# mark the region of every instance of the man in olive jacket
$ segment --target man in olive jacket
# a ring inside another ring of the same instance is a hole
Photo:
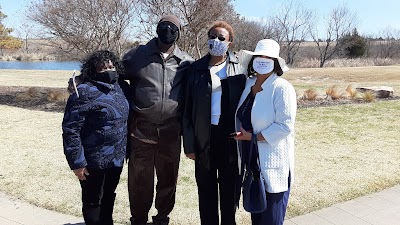
[[[174,206],[181,147],[181,123],[184,81],[187,68],[193,60],[187,53],[179,49],[176,43],[180,35],[181,25],[177,17],[169,15],[161,18],[157,26],[157,37],[149,41],[146,45],[142,45],[129,51],[123,58],[125,69],[125,79],[129,79],[133,90],[132,97],[133,116],[130,120],[130,148],[128,168],[128,186],[132,225],[143,225],[147,223],[149,211],[153,201],[154,177],[154,170],[157,175],[155,206],[158,211],[157,215],[153,217],[153,225],[169,224],[169,214]]]

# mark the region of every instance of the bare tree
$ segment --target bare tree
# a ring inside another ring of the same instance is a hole
[[[175,15],[181,19],[184,28],[180,36],[179,45],[183,49],[192,55],[195,55],[200,58],[205,49],[205,45],[207,36],[206,31],[213,21],[223,19],[232,22],[233,18],[239,18],[234,10],[230,0],[216,0],[212,1],[204,0],[139,0],[140,3],[138,13],[139,11],[140,22],[142,26],[142,33],[149,37],[154,35],[154,31],[158,20],[162,15],[171,14]]]
[[[318,17],[313,17],[314,21],[310,23],[309,29],[311,37],[316,44],[319,53],[320,67],[322,68],[327,60],[331,58],[334,54],[338,52],[340,48],[339,40],[347,34],[351,33],[351,32],[355,27],[355,23],[356,17],[355,13],[351,12],[345,5],[339,6],[332,9],[329,15],[326,19],[325,28],[325,38],[322,38],[321,33],[322,33],[317,26]]]
[[[263,38],[266,38],[273,39],[279,43],[282,43],[284,39],[284,33],[281,29],[278,22],[276,17],[274,17],[267,19],[268,20],[262,22],[262,28]]]
[[[397,30],[389,27],[379,32],[380,39],[376,40],[376,44],[378,48],[378,52],[377,57],[380,58],[393,58],[399,55],[400,49],[400,30]]]
[[[188,31],[192,32],[194,39],[194,47],[198,57],[201,57],[203,51],[201,51],[204,47],[206,42],[207,36],[206,32],[211,23],[218,19],[231,20],[229,15],[236,14],[229,0],[220,0],[216,1],[202,0],[197,0],[195,4],[190,8],[185,8],[188,10],[184,11],[183,10],[185,19],[187,22]],[[184,2],[183,0],[179,1]]]
[[[173,14],[179,16],[175,13],[171,12],[174,10],[170,7],[173,5],[173,0],[138,0],[137,10],[138,24],[136,28],[140,29],[140,36],[136,37],[143,40],[154,38],[155,28],[158,21],[162,15]],[[167,5],[167,7],[164,6]]]
[[[257,21],[249,21],[243,18],[236,26],[236,33],[235,46],[239,48],[240,49],[253,50],[259,40],[263,39],[264,36],[263,31],[263,25],[261,22]]]
[[[293,0],[283,5],[281,9],[276,12],[275,21],[279,29],[283,33],[277,33],[277,41],[281,43],[282,47],[282,51],[286,56],[286,63],[291,64],[294,62],[295,56],[299,50],[301,42],[302,42],[307,38],[310,19],[312,18],[312,11],[303,7],[299,2]]]
[[[273,39],[278,42],[282,42],[282,33],[277,24],[275,19],[273,18],[262,19],[257,21],[252,21],[245,19],[247,18],[243,18],[237,22],[235,27],[236,33],[235,47],[238,49],[242,49],[253,50],[258,42],[259,40],[267,38]]]
[[[21,49],[23,53],[29,53],[30,51],[30,41],[36,34],[37,33],[35,29],[36,27],[31,23],[27,20],[24,20],[20,26],[18,30],[16,30],[16,33],[17,35],[24,43]]]
[[[122,47],[125,43],[128,29],[132,20],[133,22],[135,1],[129,0],[104,0],[100,1],[84,0],[65,0],[51,1],[41,0],[32,3],[28,17],[44,27],[48,38],[54,46],[66,53],[76,52],[86,54],[93,51],[101,49],[108,49],[114,51],[121,56],[123,48]]]

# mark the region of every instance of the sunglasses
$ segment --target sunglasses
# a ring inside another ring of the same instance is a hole
[[[210,40],[218,38],[218,40],[223,41],[225,41],[227,39],[224,37],[214,35],[210,34],[212,35],[208,35],[208,39]]]
[[[173,33],[178,32],[178,27],[176,25],[168,23],[161,23],[158,25],[158,29],[162,31],[166,31],[169,30]]]

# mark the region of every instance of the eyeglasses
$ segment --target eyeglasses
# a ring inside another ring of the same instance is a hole
[[[177,32],[178,31],[178,27],[173,24],[172,24],[165,22],[164,23],[160,23],[158,26],[158,29],[162,31],[166,31],[169,30],[173,33]]]
[[[218,38],[218,40],[223,41],[227,40],[226,39],[225,37],[213,35],[211,34],[212,35],[208,35],[208,39],[210,40]]]

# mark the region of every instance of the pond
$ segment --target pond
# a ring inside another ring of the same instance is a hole
[[[0,61],[0,69],[11,69],[30,70],[80,70],[80,62],[74,61]]]

